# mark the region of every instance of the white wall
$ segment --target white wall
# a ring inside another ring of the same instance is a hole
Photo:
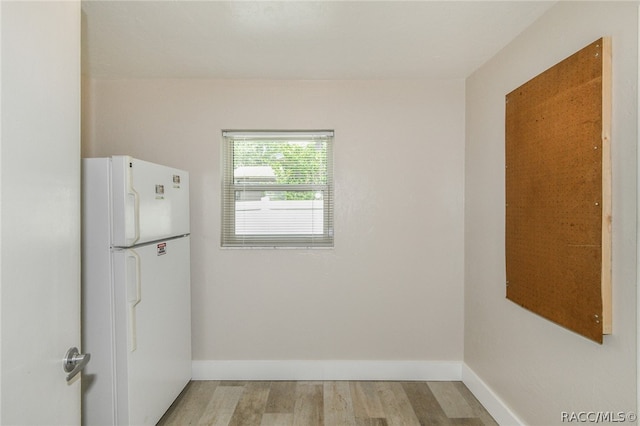
[[[636,411],[636,187],[638,24],[638,2],[560,2],[468,79],[466,84],[465,227],[465,362],[515,414],[528,424],[548,425],[561,423],[561,412],[610,410],[617,411]],[[613,125],[612,144],[613,180],[613,334],[605,337],[604,344],[600,346],[531,313],[505,299],[504,222],[504,96],[523,83],[593,41],[605,35],[613,36]]]
[[[101,156],[123,153],[189,170],[191,174],[192,234],[193,355],[195,360],[429,360],[462,361],[463,349],[463,213],[464,81],[223,81],[201,80],[91,80],[83,87],[91,93],[84,98],[84,155]],[[222,129],[335,129],[335,249],[322,250],[220,250],[220,146]]]

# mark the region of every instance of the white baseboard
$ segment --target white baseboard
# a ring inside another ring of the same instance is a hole
[[[384,380],[407,381],[460,381],[462,377],[462,362],[434,361],[333,361],[265,360],[233,360],[225,361],[201,360],[192,362],[192,380],[325,380]]]
[[[499,425],[503,426],[520,425],[526,424],[516,416],[507,406],[475,373],[472,369],[465,364],[462,365],[462,381],[466,386],[493,417]]]

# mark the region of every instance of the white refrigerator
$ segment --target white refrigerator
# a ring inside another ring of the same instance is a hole
[[[83,350],[91,354],[91,361],[84,370],[82,382],[83,394],[82,416],[84,425],[155,425],[191,378],[189,175],[184,171],[124,156],[115,157],[82,159],[82,318]]]

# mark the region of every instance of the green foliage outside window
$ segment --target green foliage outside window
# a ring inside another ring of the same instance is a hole
[[[235,140],[233,148],[233,158],[234,170],[240,167],[271,167],[275,175],[276,184],[293,185],[318,184],[326,184],[327,166],[327,143],[321,140],[315,141],[261,140]],[[313,191],[285,191],[284,200],[311,200],[318,197]],[[264,181],[263,183],[274,183],[273,181]],[[257,185],[262,182],[256,181]]]

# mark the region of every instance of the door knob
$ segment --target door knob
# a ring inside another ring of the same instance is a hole
[[[63,361],[63,368],[65,372],[69,373],[66,378],[67,382],[71,381],[86,365],[89,361],[91,356],[89,353],[85,354],[80,354],[76,347],[71,347],[67,352]]]

